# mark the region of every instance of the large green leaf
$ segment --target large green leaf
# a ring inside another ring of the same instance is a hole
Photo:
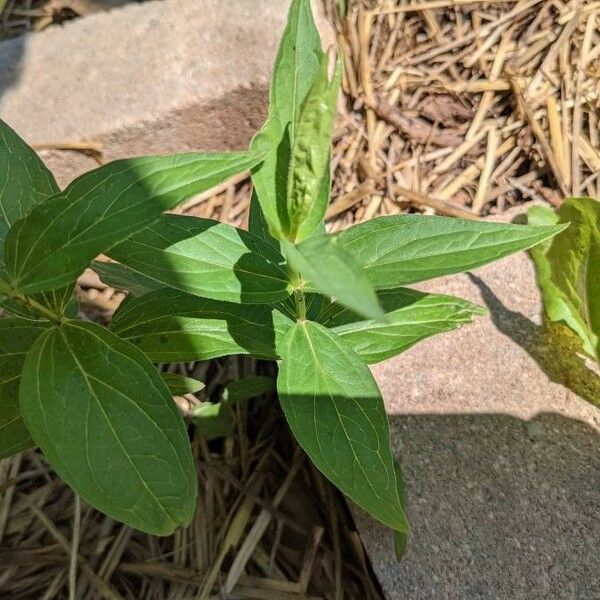
[[[445,295],[427,294],[407,288],[400,288],[393,290],[381,290],[378,295],[380,302],[387,314],[385,320],[362,320],[359,315],[336,303],[329,305],[318,318],[321,323],[332,330],[366,362],[372,364],[386,359],[401,353],[420,341],[435,334],[452,330],[472,321],[473,317],[485,313],[485,309],[460,298]]]
[[[4,121],[0,120],[0,216],[5,224],[10,227],[17,221],[27,215],[35,205],[43,202],[60,191],[53,176],[38,156]]]
[[[151,362],[136,348],[99,325],[72,321],[51,329],[38,338],[26,359],[19,394],[23,418],[33,438],[57,472],[84,500],[112,517],[151,534],[165,535],[191,520],[196,506],[196,486],[195,469],[185,425],[172,400],[170,392]]]
[[[26,449],[34,445],[20,415],[18,403],[18,393],[21,374],[28,351],[37,338],[50,326],[49,322],[31,320],[19,318],[5,318],[0,320],[0,459]]]
[[[250,168],[261,159],[256,153],[232,153],[216,154],[194,153],[170,156],[134,158],[116,161],[84,174],[67,187],[65,191],[37,206],[8,232],[5,247],[5,258],[8,271],[16,288],[26,294],[60,288],[74,281],[92,259],[158,219],[162,212],[175,206],[190,196],[208,189],[237,173]]]
[[[289,237],[297,241],[301,241],[310,235],[323,221],[329,198],[331,134],[336,113],[337,99],[341,76],[341,63],[338,62],[332,81],[328,80],[328,57],[322,54],[319,72],[302,106],[299,120],[295,130],[289,174],[287,201],[287,210],[290,222]],[[325,185],[325,193],[321,192]]]
[[[288,275],[282,264],[285,260],[272,246],[246,232],[213,220],[177,215],[163,215],[157,222],[108,252],[110,256],[145,278],[149,278],[160,284],[208,298],[233,302],[256,303],[278,302],[289,296]]]
[[[111,329],[121,337],[129,340],[140,348],[155,362],[176,362],[208,359],[233,354],[250,354],[258,358],[275,359],[279,357],[281,343],[292,321],[274,308],[263,305],[244,305],[201,298],[172,289],[165,288],[128,301],[116,312],[111,323]]]
[[[317,234],[296,245],[283,240],[283,247],[289,263],[294,270],[301,275],[303,279],[309,283],[308,290],[321,292],[326,295],[335,297],[340,303],[369,318],[377,318],[383,316],[383,312],[374,289],[362,268],[345,248],[340,244],[335,236],[324,234]]]
[[[356,260],[363,267],[371,282],[379,289],[388,289],[453,273],[465,271],[488,263],[520,250],[529,248],[561,231],[564,226],[532,226],[470,221],[444,217],[411,215],[398,215],[378,218],[354,226],[339,234],[339,242]]]
[[[0,278],[7,282],[9,278],[4,261],[4,243],[10,227],[29,213],[35,205],[43,203],[61,191],[53,176],[33,149],[28,146],[7,124],[0,120]],[[59,313],[63,313],[73,294],[73,284],[61,290],[46,295],[42,294],[36,296],[35,300]],[[27,317],[38,316],[36,312],[13,300],[7,299],[0,299],[3,308],[13,314]]]
[[[252,171],[252,178],[262,210],[274,237],[282,239],[289,230],[290,223],[287,211],[287,190],[291,156],[296,126],[300,118],[301,107],[305,100],[319,70],[320,61],[322,56],[321,43],[312,15],[309,0],[293,0],[289,13],[287,25],[281,40],[272,75],[270,90],[270,101],[268,119],[265,125],[252,141],[252,148],[265,153],[264,161]]]
[[[368,368],[356,354],[334,334],[319,324],[311,322],[294,324],[286,337],[278,379],[278,392],[281,404],[292,431],[300,444],[317,467],[345,494],[380,521],[395,530],[406,531],[408,527],[399,496],[393,457],[390,448],[388,423],[381,394]]]
[[[600,361],[600,202],[590,198],[569,198],[562,204],[556,215],[548,208],[544,213],[539,206],[532,208],[529,213],[529,222],[538,223],[551,223],[555,221],[561,224],[571,223],[569,227],[547,243],[532,249],[531,253],[536,265],[537,279],[542,292],[545,310],[552,321],[564,322],[581,338],[584,350]]]

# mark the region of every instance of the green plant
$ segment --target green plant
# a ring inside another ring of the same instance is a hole
[[[3,309],[13,315],[0,320],[0,456],[38,445],[60,476],[88,502],[117,519],[150,533],[165,534],[190,521],[196,505],[196,479],[186,428],[171,398],[171,392],[193,389],[195,383],[161,375],[152,364],[203,360],[234,353],[279,361],[277,394],[291,430],[318,468],[349,497],[395,531],[400,549],[407,529],[399,471],[390,451],[388,425],[381,395],[367,365],[398,354],[424,338],[471,321],[482,309],[462,299],[423,293],[401,286],[478,266],[551,238],[562,225],[520,226],[411,215],[387,217],[356,225],[338,235],[325,234],[324,213],[329,200],[331,135],[341,70],[338,62],[331,77],[307,0],[294,0],[276,61],[271,87],[269,117],[247,152],[150,157],[117,161],[83,175],[61,192],[37,156],[4,123],[0,127],[0,204],[3,251],[0,281]],[[163,213],[188,197],[250,168],[254,184],[249,233],[215,221]],[[131,291],[107,328],[79,318],[73,291],[76,278],[90,263],[107,283]],[[254,381],[251,385],[228,391],[227,403],[254,393],[266,382]],[[226,431],[227,418],[220,408],[211,414]],[[99,253],[107,254],[119,263],[94,262]]]
[[[600,364],[600,202],[591,198],[568,198],[556,212],[548,207],[534,206],[528,211],[528,223],[540,225],[570,225],[555,237],[530,250],[535,263],[538,283],[541,290],[546,314],[550,321],[568,326],[580,339],[583,352]]]

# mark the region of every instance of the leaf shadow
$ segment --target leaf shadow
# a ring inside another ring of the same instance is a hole
[[[540,413],[528,422],[510,415],[492,413],[488,414],[393,414],[389,416],[394,454],[401,462],[407,489],[407,513],[412,529],[404,562],[395,562],[392,535],[361,510],[354,509],[353,513],[375,571],[390,598],[485,600],[547,598],[564,600],[596,597],[599,584],[599,555],[595,550],[600,532],[600,436],[598,430],[578,420],[554,413]]]
[[[563,385],[592,404],[600,407],[600,377],[586,365],[585,361],[581,356],[581,344],[577,336],[564,325],[549,321],[544,315],[542,324],[538,325],[520,312],[507,309],[484,281],[473,273],[467,273],[470,280],[477,286],[490,313],[493,323],[501,332],[509,337],[529,354],[552,381]]]

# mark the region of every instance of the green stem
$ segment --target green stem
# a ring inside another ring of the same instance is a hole
[[[56,313],[51,309],[34,299],[17,292],[11,288],[9,284],[4,281],[0,280],[0,293],[4,294],[11,299],[16,301],[21,304],[36,311],[42,316],[52,321],[60,323],[64,320],[63,315]]]
[[[300,289],[295,289],[294,292],[294,296],[296,307],[296,312],[298,320],[305,321],[307,315],[305,293]]]
[[[296,272],[288,265],[289,275],[292,284],[296,311],[296,316],[298,320],[305,321],[307,316],[307,312],[305,295],[303,290],[304,284],[299,274]]]

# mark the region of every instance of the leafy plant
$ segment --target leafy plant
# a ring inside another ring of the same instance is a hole
[[[330,193],[330,142],[340,77],[339,63],[330,70],[306,0],[294,0],[275,64],[268,119],[247,152],[149,157],[116,161],[81,176],[62,192],[34,152],[5,124],[0,124],[0,228],[3,251],[0,269],[0,299],[5,312],[13,315],[0,321],[0,359],[3,383],[0,387],[0,457],[37,444],[58,473],[85,500],[115,518],[150,533],[167,534],[190,521],[196,505],[196,480],[186,427],[170,395],[195,388],[194,382],[160,376],[153,363],[177,363],[240,353],[279,361],[278,396],[291,430],[317,467],[346,495],[398,533],[397,547],[402,549],[408,529],[399,470],[391,453],[384,401],[367,365],[400,353],[426,337],[468,323],[482,309],[461,299],[414,291],[403,285],[476,267],[544,241],[562,229],[562,225],[519,226],[407,215],[379,218],[334,235],[325,233],[324,216]],[[248,232],[207,219],[164,214],[183,200],[249,168],[255,188]],[[107,328],[78,318],[73,289],[77,276],[91,264],[107,283],[131,291]],[[201,427],[210,420],[227,433],[227,405],[269,387],[269,381],[255,381],[229,389],[220,407],[194,417]],[[101,252],[119,263],[93,262]]]
[[[546,313],[551,321],[565,324],[580,338],[583,351],[600,363],[600,202],[591,198],[568,198],[556,212],[547,207],[535,206],[529,210],[528,219],[530,223],[541,225],[570,224],[568,228],[552,239],[530,250],[536,266],[538,283],[541,289]]]

